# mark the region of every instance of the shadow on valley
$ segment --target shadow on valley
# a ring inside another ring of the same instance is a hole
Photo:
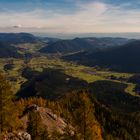
[[[17,94],[18,97],[26,98],[34,96],[40,96],[47,99],[57,99],[64,95],[65,94],[74,90],[82,89],[88,85],[87,82],[76,78],[74,78],[65,74],[59,70],[49,69],[44,70],[44,72],[42,73],[38,73],[40,72],[33,71],[27,68],[27,69],[24,70],[22,74],[23,74],[24,77],[28,79],[28,81],[21,86],[21,90]]]
[[[127,88],[127,85],[123,83],[115,82],[107,80],[103,80],[94,82],[88,84],[86,81],[71,77],[71,76],[64,74],[61,70],[53,69],[47,69],[42,72],[42,73],[35,71],[30,70],[32,69],[27,68],[23,71],[22,75],[29,80],[21,86],[21,90],[17,93],[17,97],[20,98],[26,98],[35,96],[40,97],[42,97],[46,99],[55,100],[62,98],[64,95],[74,91],[85,90],[85,91],[89,91],[90,95],[94,97],[100,102],[113,110],[114,110],[127,113],[128,112],[132,112],[139,111],[140,105],[140,98],[130,95],[131,94],[125,92],[125,88]]]

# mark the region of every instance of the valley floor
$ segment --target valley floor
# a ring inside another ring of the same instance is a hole
[[[136,84],[127,82],[128,79],[133,76],[133,74],[127,73],[121,73],[110,71],[106,69],[101,69],[97,67],[89,67],[81,65],[75,64],[77,63],[67,62],[62,60],[58,58],[48,58],[48,57],[44,55],[45,56],[35,57],[33,58],[28,60],[11,58],[5,59],[0,58],[0,71],[6,74],[8,79],[13,85],[13,89],[16,93],[20,88],[21,84],[22,84],[28,80],[22,76],[22,72],[24,68],[30,68],[33,70],[41,72],[45,69],[47,68],[60,69],[66,74],[86,81],[89,83],[94,82],[100,80],[108,80],[123,83],[127,84],[127,88],[124,90],[134,96],[139,96],[138,94],[134,92],[134,91]],[[14,66],[10,69],[6,69],[6,65],[11,65]]]

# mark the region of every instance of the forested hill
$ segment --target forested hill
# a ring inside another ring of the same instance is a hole
[[[92,51],[97,49],[108,48],[116,46],[119,46],[124,44],[130,41],[130,40],[123,38],[113,38],[109,37],[103,38],[98,38],[92,37],[94,38],[90,37],[92,38],[76,38],[72,40],[60,40],[41,49],[40,52],[47,53],[61,53],[63,54],[68,53],[72,53],[82,51]]]
[[[13,57],[17,58],[22,57],[22,55],[18,53],[17,48],[12,45],[10,45],[7,43],[0,42],[0,58],[6,58]]]
[[[100,66],[104,68],[109,68],[112,70],[127,72],[140,72],[140,40],[139,40],[128,43],[122,46],[108,49],[101,50],[96,52],[83,52],[71,55],[70,55],[63,57],[63,59],[71,61],[75,61],[79,63],[91,66],[96,66],[96,65]]]
[[[11,44],[28,43],[35,43],[39,40],[33,35],[28,33],[0,33],[0,40],[1,42],[5,42]]]

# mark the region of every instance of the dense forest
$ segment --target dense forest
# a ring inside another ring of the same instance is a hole
[[[80,64],[82,64],[90,66],[99,66],[103,68],[108,68],[111,70],[115,71],[124,72],[139,73],[140,67],[139,59],[140,45],[140,41],[138,40],[127,43],[121,46],[119,46],[111,48],[104,49],[96,51],[92,51],[88,52],[86,51],[77,53],[62,57],[63,59],[71,61],[77,62]]]

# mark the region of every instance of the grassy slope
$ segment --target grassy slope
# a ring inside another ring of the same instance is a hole
[[[21,54],[29,53],[34,54],[35,53],[44,46],[44,44],[39,42],[40,43],[27,43],[15,45],[15,47],[16,47],[20,50],[18,52]]]
[[[10,58],[7,59],[0,59],[0,71],[5,74],[6,74],[7,78],[7,80],[9,80],[11,82],[13,89],[14,92],[17,92],[20,88],[21,84],[25,82],[27,80],[21,76],[21,72],[24,66],[24,61],[20,59]],[[14,68],[11,70],[5,71],[4,69],[4,65],[12,62],[14,64]]]

